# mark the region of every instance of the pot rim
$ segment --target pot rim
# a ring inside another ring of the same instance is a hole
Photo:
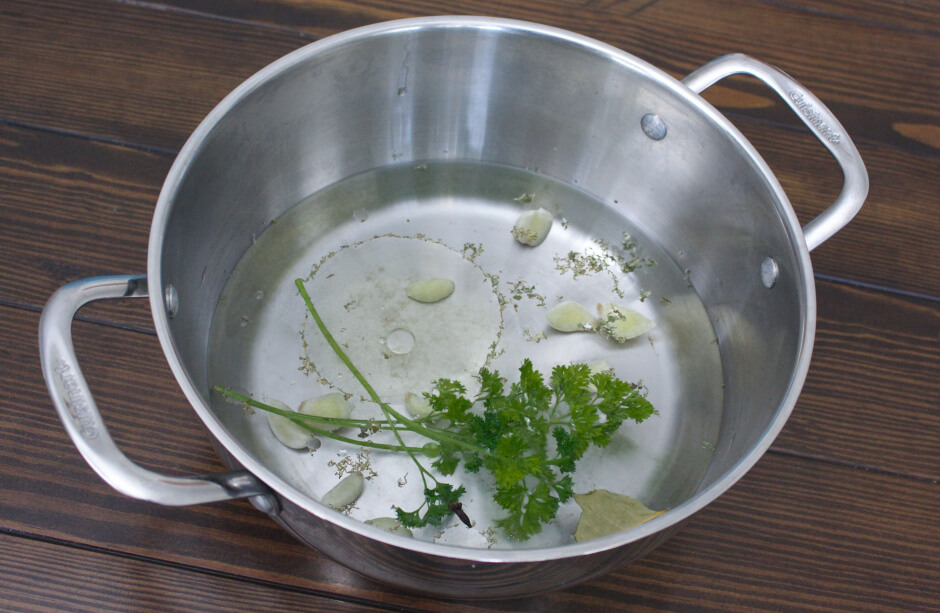
[[[156,204],[149,240],[147,265],[150,302],[157,335],[173,374],[188,400],[212,436],[244,467],[277,493],[316,517],[376,541],[428,555],[485,563],[526,563],[588,555],[611,550],[643,539],[683,521],[716,499],[746,474],[772,444],[791,414],[807,374],[815,336],[816,302],[812,267],[800,224],[786,195],[772,171],[756,150],[727,118],[695,92],[660,69],[620,49],[592,38],[554,27],[524,21],[490,17],[464,16],[439,16],[403,19],[364,26],[330,36],[302,47],[276,60],[244,81],[216,105],[185,142],[167,175]],[[747,155],[781,205],[778,212],[789,229],[791,244],[798,256],[802,288],[806,298],[800,333],[800,350],[787,390],[772,421],[756,445],[717,481],[678,506],[651,520],[628,530],[585,542],[530,549],[478,549],[439,544],[396,535],[335,512],[297,489],[271,472],[227,430],[211,409],[183,365],[169,326],[161,267],[165,231],[179,184],[214,126],[237,104],[270,79],[318,54],[362,38],[429,28],[464,28],[511,31],[562,40],[643,74],[679,97],[692,109],[707,116]]]

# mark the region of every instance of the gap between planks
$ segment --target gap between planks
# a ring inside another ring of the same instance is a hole
[[[380,601],[344,595],[344,594],[255,578],[250,576],[231,573],[194,565],[175,562],[151,556],[146,556],[104,547],[0,526],[0,535],[23,539],[95,554],[120,558],[180,571],[190,572],[200,575],[236,581],[247,584],[273,588],[287,592],[342,602],[348,604],[372,607],[383,611],[419,612],[421,609],[386,604]]]

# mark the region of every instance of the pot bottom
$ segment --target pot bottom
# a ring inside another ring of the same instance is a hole
[[[277,399],[295,408],[305,399],[339,391],[355,404],[354,417],[380,416],[379,411],[320,336],[293,284],[300,277],[330,330],[386,403],[402,408],[407,392],[422,394],[440,377],[459,379],[472,390],[479,367],[496,369],[511,381],[526,357],[544,374],[557,364],[607,362],[619,378],[642,382],[659,414],[640,424],[624,425],[607,448],[590,451],[579,463],[575,478],[576,493],[602,488],[635,497],[653,509],[669,509],[692,497],[708,467],[720,427],[723,402],[721,360],[710,318],[683,270],[624,213],[639,203],[606,203],[573,186],[531,171],[477,163],[406,163],[374,170],[335,184],[293,207],[259,236],[232,273],[217,306],[210,337],[209,383],[246,391],[263,401]],[[213,409],[231,432],[274,476],[315,501],[351,471],[366,476],[365,492],[347,514],[362,521],[391,514],[391,506],[419,507],[423,492],[414,464],[405,455],[355,449],[351,445],[326,439],[316,452],[287,449],[274,438],[264,415],[250,414],[240,407],[213,397]],[[502,510],[493,502],[485,477],[458,472],[454,478],[468,487],[464,507],[475,523],[469,531],[458,522],[416,531],[415,537],[448,545],[483,549],[553,547],[571,543],[580,508],[571,500],[540,534],[524,544],[508,540],[492,528]],[[623,344],[592,332],[561,333],[548,326],[545,312],[562,301],[575,301],[593,311],[597,303],[625,304],[654,321],[655,329]],[[523,245],[512,236],[513,225],[524,210],[546,208],[555,218],[547,238],[538,247]],[[454,281],[454,293],[436,303],[411,300],[404,291],[411,282],[433,278]]]

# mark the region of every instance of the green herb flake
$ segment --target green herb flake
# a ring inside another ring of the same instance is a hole
[[[518,302],[525,298],[531,300],[536,301],[537,306],[541,307],[545,306],[546,302],[545,296],[538,293],[534,285],[522,280],[509,284],[509,289],[513,300]]]
[[[519,370],[519,381],[510,385],[496,371],[480,370],[481,392],[470,400],[461,385],[454,381],[440,380],[428,398],[436,412],[448,421],[450,431],[467,444],[456,445],[441,440],[441,456],[433,464],[444,474],[451,474],[461,460],[470,473],[485,468],[495,479],[494,500],[508,513],[496,523],[508,535],[519,540],[526,540],[541,530],[541,525],[554,517],[560,505],[572,497],[572,473],[585,452],[592,446],[605,447],[625,420],[643,421],[654,413],[653,407],[634,385],[618,379],[609,372],[592,373],[585,364],[555,366],[548,381],[526,359]],[[482,405],[482,414],[472,409],[478,403]]]
[[[617,253],[605,240],[598,238],[594,239],[594,246],[582,253],[575,251],[570,251],[564,256],[556,256],[553,260],[557,271],[562,274],[570,274],[575,280],[582,276],[607,273],[610,277],[614,285],[614,292],[623,299],[624,294],[619,285],[619,279],[616,273],[629,274],[640,268],[654,265],[655,261],[650,258],[642,257],[638,254],[639,249],[635,241],[628,233],[624,233],[621,244],[621,253]]]
[[[471,262],[475,262],[476,258],[484,252],[483,244],[479,243],[468,243],[464,243],[461,253],[465,259]]]
[[[441,478],[453,475],[462,462],[467,473],[486,471],[494,481],[494,499],[507,514],[496,521],[496,526],[512,539],[526,540],[540,531],[543,524],[554,518],[561,503],[573,497],[573,473],[577,463],[591,447],[606,447],[625,420],[643,421],[655,413],[642,388],[617,378],[609,371],[593,372],[584,364],[554,366],[547,380],[527,358],[519,368],[518,381],[510,384],[496,370],[481,369],[479,373],[480,393],[471,396],[460,382],[444,378],[435,382],[431,392],[423,394],[433,409],[427,417],[412,420],[383,401],[326,328],[300,279],[296,285],[324,339],[386,416],[383,420],[332,419],[282,411],[220,386],[215,389],[230,398],[287,417],[315,434],[368,448],[407,453],[414,462],[424,486],[424,502],[412,511],[396,507],[396,518],[408,529],[441,524],[444,518],[456,513],[464,523],[471,523],[462,509],[461,497],[466,493],[465,487],[443,481],[425,466],[421,458],[429,459]],[[331,426],[364,428],[369,432],[390,431],[395,442],[355,439],[333,432]],[[422,447],[406,446],[400,433],[410,431],[430,440]],[[355,468],[360,471],[367,469],[367,462],[357,462]],[[336,463],[338,471],[348,468]]]

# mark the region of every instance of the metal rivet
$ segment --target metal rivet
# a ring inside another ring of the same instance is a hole
[[[165,306],[168,317],[173,318],[179,313],[179,296],[175,287],[171,284],[166,286],[164,294]]]
[[[775,285],[779,271],[778,266],[774,259],[770,257],[766,257],[762,262],[760,272],[763,285],[769,289]]]
[[[650,113],[643,116],[641,120],[641,126],[643,131],[650,139],[658,141],[663,139],[667,133],[667,128],[665,123],[655,114]]]

